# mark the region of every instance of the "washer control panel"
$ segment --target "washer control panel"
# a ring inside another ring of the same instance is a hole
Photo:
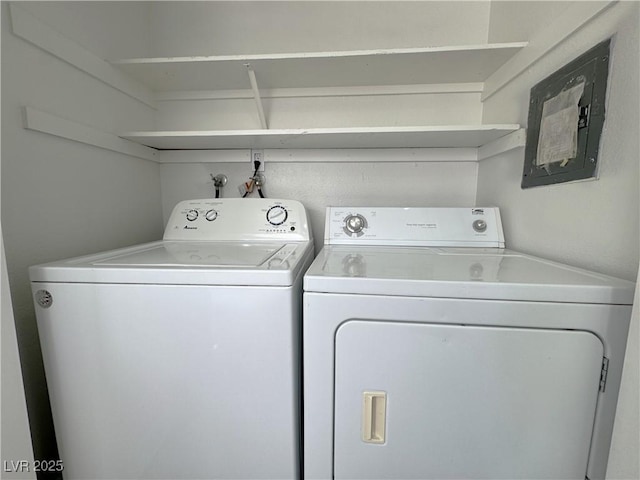
[[[164,235],[164,240],[233,241],[274,240],[305,241],[310,240],[309,224],[305,207],[299,202],[291,200],[269,199],[233,199],[202,199],[182,201],[176,205],[168,221]]]
[[[328,207],[327,212],[325,230],[325,244],[397,245],[455,247],[489,247],[504,248],[504,237],[498,208],[435,208],[365,207]]]

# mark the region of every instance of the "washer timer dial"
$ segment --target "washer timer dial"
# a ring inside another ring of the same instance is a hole
[[[277,205],[272,207],[267,211],[266,216],[267,221],[272,225],[277,226],[281,225],[285,223],[288,217],[288,212],[283,206]]]

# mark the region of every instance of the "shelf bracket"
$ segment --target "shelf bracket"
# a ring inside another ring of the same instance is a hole
[[[268,127],[258,87],[255,73],[250,63],[246,63],[245,66],[247,70],[256,105],[258,112],[259,119],[261,124],[261,128],[268,129]]]

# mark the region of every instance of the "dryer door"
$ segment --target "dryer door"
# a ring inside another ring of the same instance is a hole
[[[595,411],[598,396],[603,347],[599,339],[591,333],[576,331],[357,321],[350,321],[341,326],[336,336],[334,475],[338,479],[585,479]]]

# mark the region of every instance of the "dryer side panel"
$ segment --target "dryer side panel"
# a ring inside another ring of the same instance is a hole
[[[340,327],[336,335],[334,473],[335,479],[559,479],[585,479],[598,393],[603,350],[602,342],[592,333],[575,331],[452,325],[416,324],[395,322],[349,321]]]

